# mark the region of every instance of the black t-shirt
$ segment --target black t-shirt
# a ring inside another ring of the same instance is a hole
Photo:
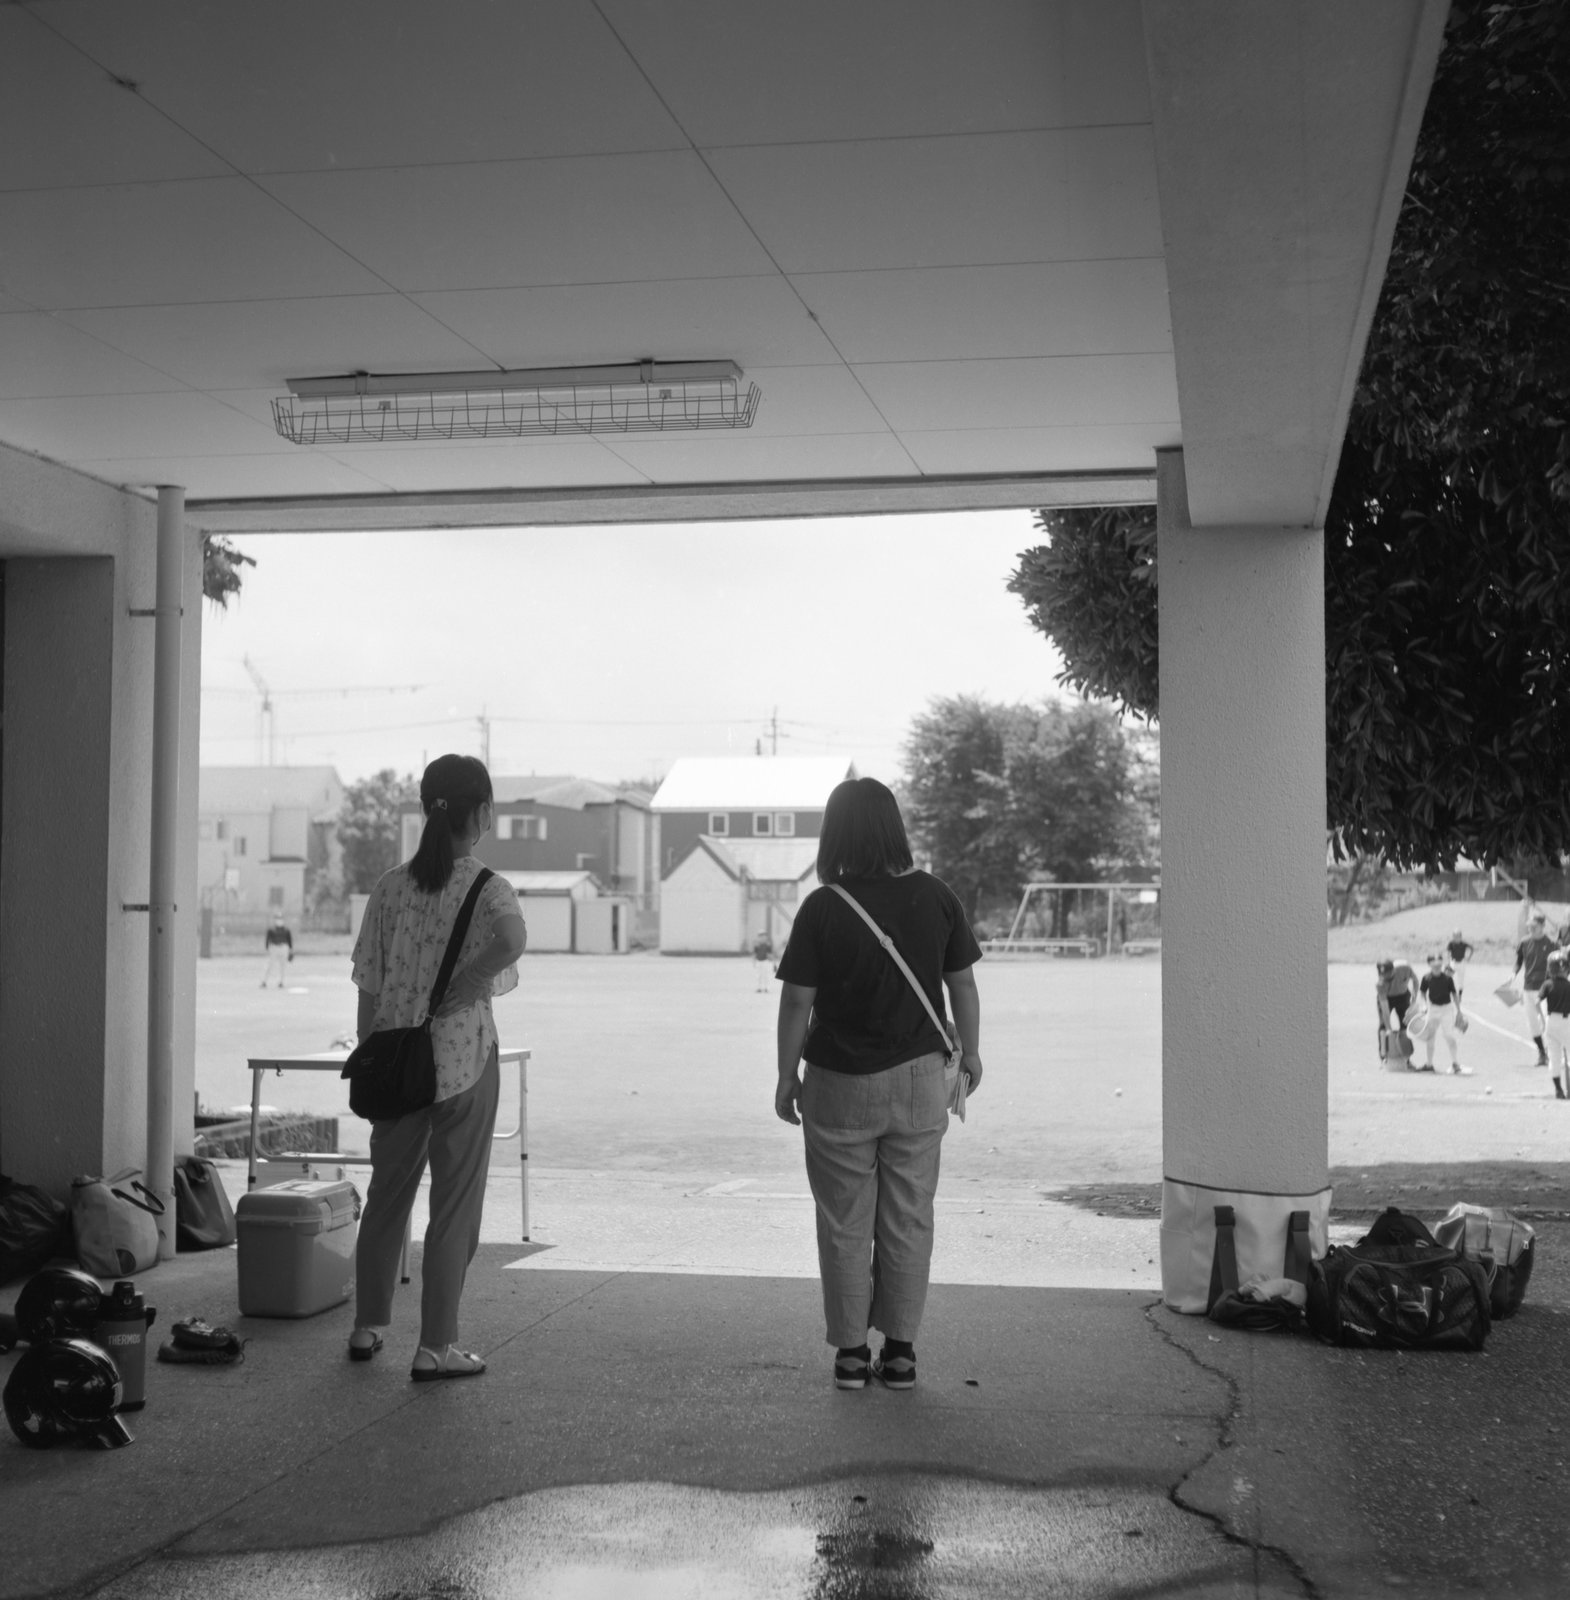
[[[1547,957],[1556,948],[1553,941],[1543,934],[1530,936],[1517,947],[1517,967],[1523,971],[1523,986],[1527,988],[1541,988],[1547,974]]]
[[[1542,998],[1546,1009],[1549,1013],[1570,1017],[1570,978],[1562,975],[1550,975],[1542,991]]]
[[[925,1054],[949,1049],[897,965],[858,915],[829,887],[819,887],[805,899],[796,917],[777,973],[783,982],[816,989],[812,1019],[803,1053],[810,1065],[847,1074],[872,1074]],[[945,1016],[941,975],[970,968],[982,955],[957,897],[937,878],[919,871],[895,877],[847,880],[842,886],[869,912],[916,975],[939,1017]]]
[[[1431,1005],[1444,1006],[1452,1002],[1456,996],[1456,989],[1452,975],[1442,971],[1437,973],[1430,971],[1421,978],[1420,989]]]
[[[1458,964],[1468,959],[1473,952],[1473,946],[1463,940],[1452,940],[1446,945],[1451,961]]]

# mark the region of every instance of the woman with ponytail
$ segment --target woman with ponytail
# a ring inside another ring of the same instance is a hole
[[[486,1369],[482,1358],[457,1347],[457,1314],[466,1272],[477,1246],[499,1089],[498,1042],[490,999],[517,986],[516,961],[526,946],[526,931],[514,889],[482,866],[472,852],[492,823],[492,784],[484,764],[472,757],[445,754],[426,767],[419,790],[425,824],[415,857],[382,876],[370,897],[353,954],[360,1040],[377,1030],[420,1024],[459,914],[477,878],[486,874],[431,1030],[437,1080],[435,1104],[371,1126],[372,1175],[357,1244],[357,1312],[348,1348],[351,1360],[368,1361],[383,1347],[381,1331],[389,1322],[403,1235],[427,1162],[431,1172],[430,1211],[422,1263],[421,1335],[410,1376],[417,1382],[477,1375]]]

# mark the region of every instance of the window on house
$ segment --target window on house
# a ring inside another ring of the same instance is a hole
[[[218,840],[225,840],[228,836],[228,826],[226,820],[218,819],[215,825],[215,835]]]
[[[770,836],[773,830],[772,826],[773,820],[772,815],[767,813],[758,813],[753,815],[753,836],[763,837]]]
[[[593,853],[579,853],[575,857],[577,868],[581,870],[591,870],[596,857]]]
[[[242,836],[236,836],[233,841],[233,851],[236,856],[245,856],[247,852],[247,840]]]
[[[795,817],[793,813],[775,813],[774,818],[774,835],[781,837],[793,837],[795,832]]]
[[[729,831],[729,816],[725,813],[711,813],[708,820],[708,831],[711,835],[726,836]]]
[[[268,903],[270,908],[281,910],[284,904],[284,888],[280,885],[269,886],[268,893]]]
[[[503,842],[512,840],[515,817],[509,814],[503,814],[495,817],[495,832],[497,840]]]

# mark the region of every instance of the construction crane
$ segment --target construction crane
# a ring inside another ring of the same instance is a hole
[[[258,764],[269,766],[275,765],[275,722],[274,697],[343,696],[354,694],[415,693],[424,685],[357,685],[277,691],[273,691],[254,662],[247,655],[242,657],[242,664],[261,698],[258,717]]]

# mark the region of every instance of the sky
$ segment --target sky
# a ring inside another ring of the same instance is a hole
[[[481,716],[488,718],[492,774],[568,773],[609,782],[660,778],[681,755],[845,755],[863,773],[894,780],[909,726],[934,698],[969,693],[1007,702],[1057,696],[1058,657],[1005,587],[1021,550],[1041,541],[1028,511],[681,525],[499,529],[406,533],[269,535],[234,540],[256,563],[226,611],[203,607],[201,762],[208,766],[267,762],[255,671],[272,697],[272,761],[279,765],[333,764],[346,782],[387,767],[410,773],[445,751],[484,754]]]

